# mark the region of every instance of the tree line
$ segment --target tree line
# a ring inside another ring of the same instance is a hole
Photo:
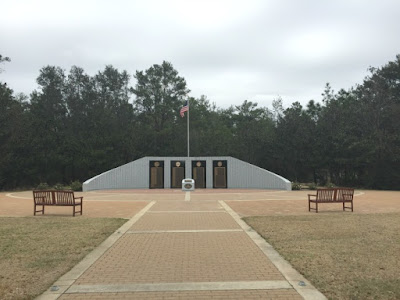
[[[45,182],[51,185],[85,180],[105,171],[145,156],[186,156],[186,118],[179,117],[179,111],[186,99],[190,100],[190,156],[233,156],[281,175],[292,181],[380,189],[400,189],[400,54],[396,59],[379,68],[370,68],[369,74],[360,85],[334,92],[328,83],[322,95],[322,104],[311,99],[305,107],[296,101],[289,107],[284,109],[281,98],[274,99],[272,108],[261,107],[250,101],[224,109],[218,107],[204,96],[197,98],[191,97],[185,80],[169,61],[153,65],[147,70],[135,72],[136,84],[131,86],[131,77],[128,72],[109,65],[92,77],[81,68],[74,65],[68,72],[57,66],[45,66],[40,70],[37,80],[38,88],[28,96],[16,93],[4,82],[0,82],[0,189],[31,188]],[[9,58],[0,55],[0,63],[10,62]]]

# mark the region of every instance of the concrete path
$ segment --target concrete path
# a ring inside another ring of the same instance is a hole
[[[268,244],[255,232],[249,228],[223,200],[192,200],[189,192],[176,195],[176,200],[165,200],[159,199],[152,201],[69,272],[63,276],[47,291],[37,299],[327,299],[295,270]]]

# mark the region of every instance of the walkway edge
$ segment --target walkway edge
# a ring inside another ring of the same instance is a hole
[[[116,241],[132,227],[132,225],[140,219],[157,201],[152,201],[145,207],[128,221],[125,223],[103,242],[74,267],[68,272],[60,277],[52,286],[52,287],[36,298],[38,300],[53,300],[57,299],[69,289],[75,281],[105,253],[109,248],[113,246]]]
[[[327,298],[320,292],[307,280],[286,261],[270,244],[248,225],[241,219],[237,213],[230,208],[223,200],[219,200],[220,205],[231,215],[240,226],[247,234],[256,244],[261,250],[271,261],[293,287],[304,299],[309,300],[327,300]]]

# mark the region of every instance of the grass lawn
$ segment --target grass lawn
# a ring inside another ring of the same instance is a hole
[[[265,216],[244,218],[244,220],[269,242],[276,250],[325,295],[330,299],[400,299],[400,213],[376,214],[341,213],[326,213],[312,214],[305,216]]]
[[[97,219],[78,217],[33,217],[19,218],[5,217],[0,219],[0,299],[32,299],[43,292],[62,275],[68,271],[86,255],[122,225],[127,220],[121,219]]]

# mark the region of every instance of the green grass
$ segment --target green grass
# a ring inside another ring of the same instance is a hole
[[[265,216],[244,218],[244,220],[269,242],[288,261],[330,299],[400,299],[400,213],[366,215],[347,213],[321,213],[304,216]]]
[[[123,224],[127,221],[123,219],[93,219],[78,217],[43,217],[9,218],[0,218],[0,299],[32,299],[43,292],[62,275],[68,271],[90,252]]]

